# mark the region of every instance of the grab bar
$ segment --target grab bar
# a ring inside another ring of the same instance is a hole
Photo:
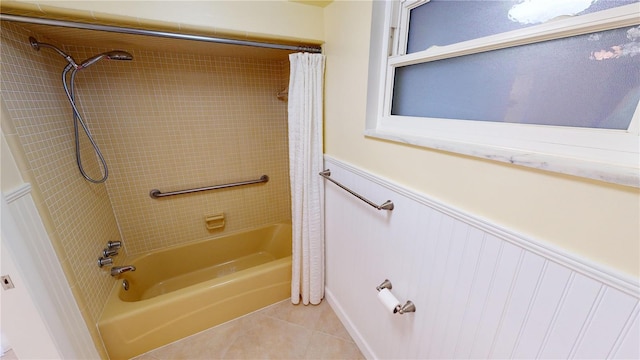
[[[331,171],[327,169],[319,173],[319,175],[328,180],[332,182],[338,186],[371,206],[379,210],[388,210],[390,211],[394,209],[394,205],[392,201],[388,200],[382,204],[378,205],[367,199],[336,181],[331,178],[330,179]]]
[[[217,185],[206,187],[197,188],[175,191],[163,193],[157,189],[152,189],[149,194],[151,198],[157,199],[157,198],[169,196],[178,195],[197,192],[220,189],[232,187],[241,186],[259,183],[265,183],[269,181],[269,177],[266,175],[262,175],[259,179],[240,182],[230,183]]]

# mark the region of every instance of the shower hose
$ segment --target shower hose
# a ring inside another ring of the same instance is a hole
[[[75,76],[78,70],[71,65],[73,64],[68,64],[64,69],[62,73],[62,80],[65,92],[73,110],[74,126],[75,144],[76,160],[79,170],[84,178],[88,181],[94,183],[102,183],[106,181],[108,177],[108,168],[105,160],[99,148],[89,130],[79,111],[75,101],[74,86]],[[103,170],[103,176],[99,179],[95,179],[86,173],[82,164],[80,146],[79,129],[79,125],[81,126],[92,146],[99,160]],[[67,75],[71,70],[70,81],[70,85],[67,84]]]

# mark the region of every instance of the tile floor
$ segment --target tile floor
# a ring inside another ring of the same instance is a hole
[[[314,306],[292,305],[288,299],[245,316],[215,327],[136,357],[132,360],[194,359],[365,359],[325,299],[320,305]]]
[[[0,359],[3,360],[18,360],[18,359],[13,350],[9,350],[1,356],[0,355]]]

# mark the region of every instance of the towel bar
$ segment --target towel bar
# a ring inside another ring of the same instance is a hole
[[[331,178],[330,179],[331,171],[327,169],[319,173],[319,175],[328,180],[332,182],[338,186],[371,206],[379,210],[386,210],[390,211],[394,209],[394,205],[392,201],[388,200],[382,204],[378,205],[369,200],[350,189],[336,181]]]

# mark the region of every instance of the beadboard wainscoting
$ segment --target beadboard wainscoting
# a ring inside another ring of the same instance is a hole
[[[391,199],[395,205],[394,211],[379,211],[331,183],[326,182],[326,287],[327,299],[366,357],[371,359],[484,358],[602,358],[640,359],[640,293],[637,279],[632,279],[540,241],[523,236],[478,217],[453,208],[325,155],[325,168],[331,169],[331,177],[377,204]],[[390,313],[378,300],[376,286],[388,278],[393,286],[391,291],[401,303],[410,300],[416,305],[416,312],[402,315]]]
[[[23,337],[12,341],[17,354],[26,358],[53,358],[52,354],[57,350],[64,359],[93,359],[100,358],[93,341],[76,302],[69,284],[63,273],[62,265],[57,256],[31,193],[32,189],[30,184],[26,183],[13,190],[2,194],[2,241],[7,247],[24,279],[24,283],[15,283],[16,287],[28,292],[35,301],[35,305],[46,329],[39,333],[36,328],[30,328],[30,332],[10,334]],[[39,343],[41,346],[28,353],[28,344]],[[27,309],[8,308],[3,310],[19,313]],[[53,341],[51,348],[47,347],[48,341]],[[50,351],[44,356],[45,351]]]

